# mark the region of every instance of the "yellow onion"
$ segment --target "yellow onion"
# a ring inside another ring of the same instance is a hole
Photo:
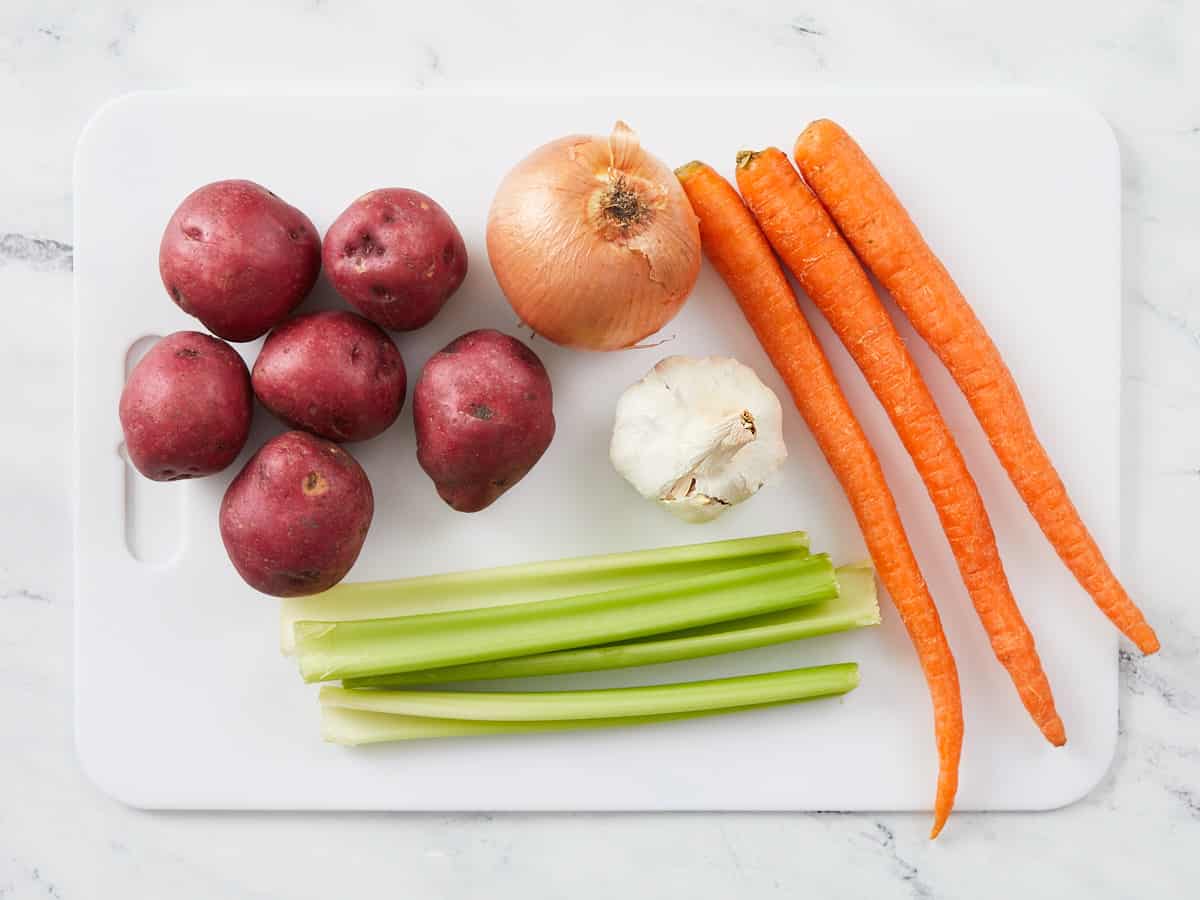
[[[634,130],[618,121],[609,137],[573,135],[543,145],[520,162],[504,179],[491,206],[487,228],[487,253],[503,293],[524,323],[549,340],[567,346],[597,350],[613,350],[631,346],[661,328],[679,311],[696,280],[702,258],[696,217],[672,169],[641,148]]]

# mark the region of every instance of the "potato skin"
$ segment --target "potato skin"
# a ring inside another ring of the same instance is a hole
[[[342,579],[357,559],[373,517],[373,494],[365,472],[347,451],[328,441],[297,430],[277,436],[259,450],[230,484],[220,505],[220,532],[229,558],[245,582],[263,593],[282,597],[307,595],[326,590]]]
[[[397,419],[403,405],[407,383],[406,371],[398,348],[383,329],[362,317],[348,311],[325,311],[294,317],[275,328],[267,338],[252,370],[252,383],[255,394],[266,408],[291,426],[337,442],[366,440],[381,433]]]
[[[555,432],[550,379],[540,359],[521,341],[493,330],[478,330],[462,336],[429,359],[414,389],[414,418],[419,464],[433,481],[440,496],[454,509],[465,512],[481,511],[516,484],[544,454]]]
[[[248,437],[253,409],[249,372],[241,357],[227,343],[199,332],[185,331],[171,334],[154,345],[133,370],[121,393],[119,412],[128,457],[138,471],[154,481],[171,481],[210,475],[227,467],[238,456]]]
[[[468,266],[467,253],[463,238],[445,210],[428,196],[414,190],[391,188],[372,191],[355,200],[328,229],[323,242],[323,262],[327,276],[337,292],[366,317],[388,329],[400,331],[416,330],[431,321],[465,278]]]
[[[258,338],[285,318],[308,294],[320,274],[320,237],[311,220],[262,186],[246,180],[226,180],[204,185],[185,198],[169,220],[160,243],[159,264],[162,281],[173,300],[185,312],[199,319],[211,332],[229,341],[244,342]]]

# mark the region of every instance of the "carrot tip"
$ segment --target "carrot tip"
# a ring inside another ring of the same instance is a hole
[[[1054,718],[1046,722],[1041,725],[1041,730],[1043,734],[1050,743],[1056,747],[1060,747],[1065,745],[1067,741],[1065,731],[1065,727],[1060,717],[1054,715]]]
[[[1155,654],[1160,648],[1160,643],[1153,629],[1148,623],[1140,622],[1131,628],[1128,635],[1138,648],[1145,655]]]
[[[939,836],[948,818],[948,814],[943,813],[938,815],[935,819],[929,834],[929,839],[934,840]]]

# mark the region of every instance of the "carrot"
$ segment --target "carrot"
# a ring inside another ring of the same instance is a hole
[[[951,810],[957,787],[963,730],[961,699],[956,665],[935,605],[909,543],[880,463],[851,409],[816,338],[797,303],[796,296],[762,232],[732,186],[707,165],[695,161],[676,171],[699,221],[702,246],[711,263],[729,287],[771,361],[783,379],[851,505],[879,576],[896,606],[920,660],[931,695],[939,760],[939,772],[932,837],[937,836]]]
[[[870,384],[909,453],[935,507],[965,585],[998,658],[1008,672],[1026,709],[1049,741],[1060,747],[1067,739],[1032,637],[1012,594],[983,501],[961,453],[917,367],[857,258],[821,205],[780,150],[771,148],[755,153],[746,151],[738,155],[737,184],[743,197],[775,251],[832,326]]]
[[[1036,434],[1017,385],[990,336],[887,183],[854,140],[838,125],[826,119],[811,123],[797,141],[794,152],[800,171],[860,258],[887,289],[918,332],[940,358],[964,394],[1009,477],[1058,555],[1098,606],[1144,654],[1159,650],[1158,638],[1110,568],[1069,497],[1061,479]]]

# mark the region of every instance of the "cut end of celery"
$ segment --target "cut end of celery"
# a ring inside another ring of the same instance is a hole
[[[878,589],[873,565],[867,561],[838,567],[835,572],[839,590],[839,599],[857,612],[856,624],[864,627],[881,624],[882,620],[878,597]]]

